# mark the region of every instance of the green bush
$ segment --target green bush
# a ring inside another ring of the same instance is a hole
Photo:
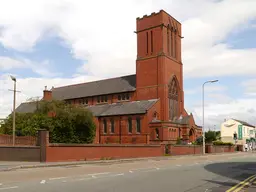
[[[216,145],[221,146],[219,145],[224,146],[233,146],[234,144],[230,142],[214,141],[213,144],[214,145]]]
[[[182,144],[182,140],[179,136],[176,141],[176,142],[177,145],[181,145]]]
[[[64,102],[60,101],[53,101],[49,102],[45,101],[38,101],[38,109],[33,113],[22,113],[24,114],[16,113],[16,135],[27,136],[37,136],[37,131],[40,129],[47,129],[50,133],[50,142],[55,143],[92,143],[95,137],[96,127],[93,121],[93,116],[91,112],[80,106],[69,105]],[[4,134],[12,134],[12,115],[10,115],[5,121],[1,128]],[[54,114],[49,117],[49,113]]]
[[[192,145],[198,145],[198,144],[195,140],[194,142],[193,140]]]

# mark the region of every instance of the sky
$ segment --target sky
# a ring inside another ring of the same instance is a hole
[[[182,23],[182,58],[184,74],[185,108],[188,112],[193,114],[198,125],[202,124],[202,84],[206,81],[216,79],[220,80],[213,84],[205,84],[205,121],[206,129],[218,128],[224,119],[235,118],[256,125],[256,76],[256,0],[128,0],[124,1],[116,0],[96,0],[92,1],[86,0],[7,0],[0,0],[0,119],[5,117],[12,111],[13,92],[8,90],[14,88],[9,75],[14,75],[17,79],[17,105],[28,100],[33,97],[42,97],[45,85],[49,88],[70,84],[90,81],[131,74],[135,74],[136,46],[136,18],[162,9],[166,11]]]

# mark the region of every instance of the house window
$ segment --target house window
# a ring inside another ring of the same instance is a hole
[[[126,100],[126,95],[124,94],[122,94],[122,100]]]
[[[121,100],[121,95],[118,95],[118,100]]]
[[[111,119],[111,133],[114,133],[115,131],[114,123],[114,119]]]
[[[108,100],[108,98],[107,94],[104,98],[105,102],[109,101]]]
[[[136,132],[139,133],[141,132],[141,126],[140,117],[137,117],[136,120]]]
[[[132,118],[130,116],[128,119],[128,133],[132,133]]]
[[[106,135],[107,131],[107,122],[105,118],[103,121],[103,131]]]
[[[101,102],[104,102],[104,98],[105,97],[101,96]]]
[[[97,103],[100,103],[100,97],[97,97]]]

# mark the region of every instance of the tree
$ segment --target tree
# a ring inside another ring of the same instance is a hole
[[[39,129],[45,129],[49,130],[50,134],[50,142],[61,143],[92,143],[95,137],[96,127],[93,121],[93,116],[91,112],[81,106],[76,106],[67,104],[62,101],[39,101],[37,110],[33,113],[19,114],[18,112],[16,115],[16,135],[27,135],[36,136]],[[4,123],[2,129],[5,134],[12,134],[12,115],[10,115]]]
[[[216,131],[212,131],[208,130],[210,131],[205,132],[205,142],[208,143],[212,143],[217,140],[220,140],[220,133],[219,131],[215,132]],[[203,142],[203,136],[201,136],[196,139],[196,144],[201,145]]]
[[[205,132],[205,142],[208,143],[212,143],[212,142],[217,140],[217,136],[215,131],[214,131],[208,130],[210,131]]]

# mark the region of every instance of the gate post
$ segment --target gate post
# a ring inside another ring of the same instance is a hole
[[[46,148],[48,147],[49,143],[49,131],[45,130],[46,129],[42,129],[38,131],[38,134],[39,138],[38,136],[40,147],[40,162],[46,162],[46,155],[47,157]]]

